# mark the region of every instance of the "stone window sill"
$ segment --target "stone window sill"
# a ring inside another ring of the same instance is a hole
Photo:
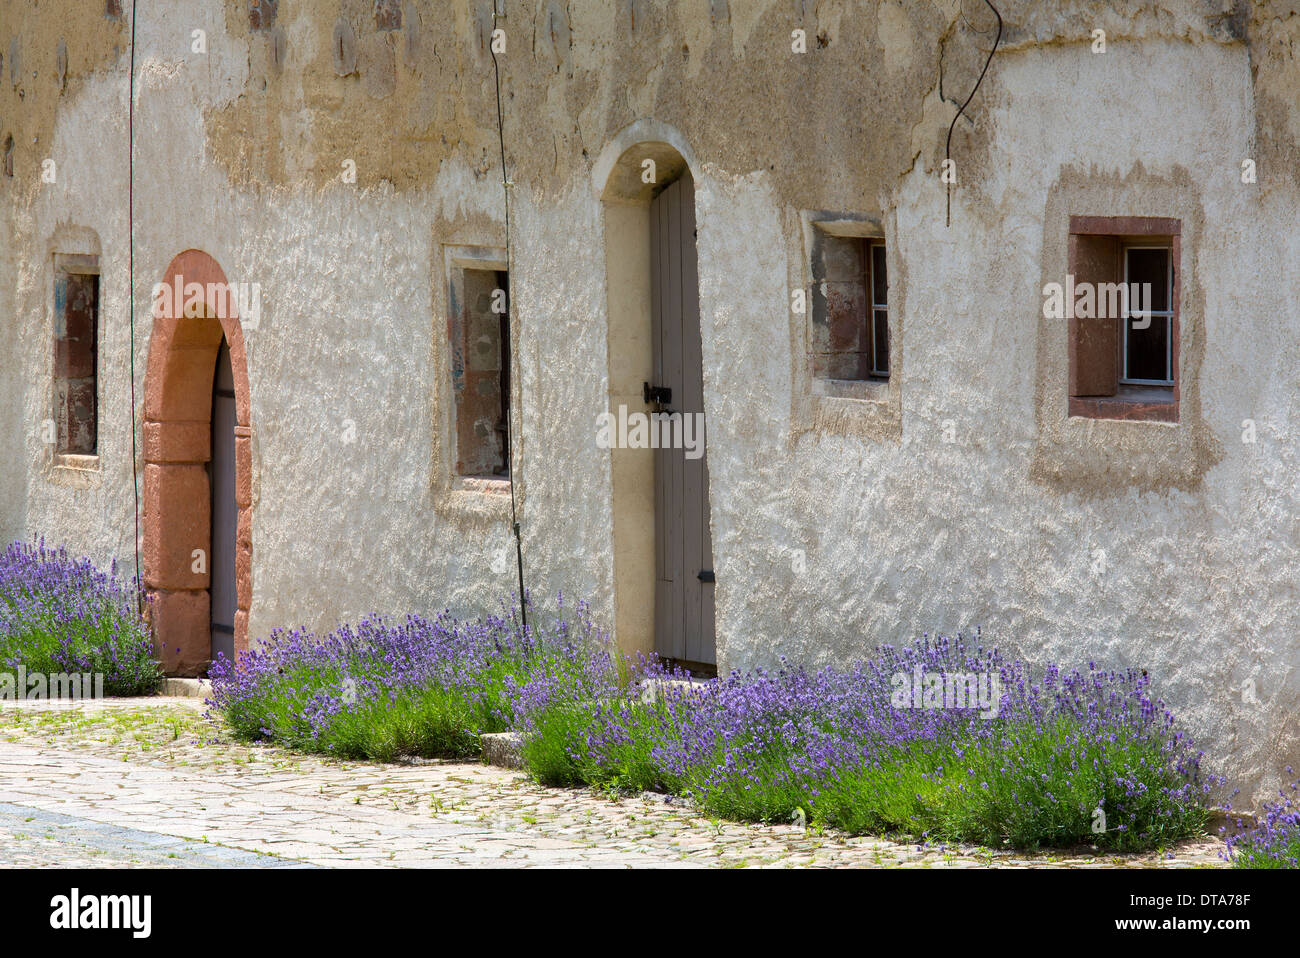
[[[475,521],[498,521],[509,520],[511,513],[511,481],[505,478],[485,477],[452,476],[449,484],[436,497],[435,506],[441,513],[453,519]]]
[[[509,478],[457,476],[453,481],[453,492],[476,493],[495,496],[509,496],[511,489],[511,482]]]
[[[53,460],[53,467],[57,469],[65,469],[80,472],[99,472],[101,467],[100,457],[96,455],[90,455],[66,453],[55,453]]]
[[[1172,388],[1131,386],[1122,386],[1115,396],[1094,397],[1070,396],[1068,413],[1070,417],[1124,421],[1147,422],[1174,424],[1179,423],[1179,403]]]
[[[889,381],[886,377],[862,380],[813,379],[813,392],[815,396],[828,398],[845,399],[883,403],[889,400]]]

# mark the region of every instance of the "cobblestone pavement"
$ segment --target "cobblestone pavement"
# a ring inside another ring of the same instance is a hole
[[[188,840],[163,833],[119,826],[30,807],[0,803],[0,849],[4,849],[4,866],[23,868],[56,865],[63,867],[302,867],[300,863],[209,843]]]
[[[1165,852],[1136,856],[1099,855],[1088,850],[1036,855],[966,847],[930,848],[873,837],[851,837],[788,825],[754,825],[712,820],[658,796],[623,797],[539,786],[522,773],[465,762],[389,764],[332,760],[232,742],[203,718],[199,700],[154,698],[80,703],[7,703],[0,711],[0,864],[9,866],[346,867],[406,866],[695,867],[901,866],[943,868],[998,867],[1213,867],[1222,865],[1215,839],[1189,843]]]

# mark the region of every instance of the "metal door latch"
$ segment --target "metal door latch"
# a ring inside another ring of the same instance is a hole
[[[643,382],[643,399],[646,404],[654,403],[665,404],[671,403],[672,399],[672,391],[670,387],[656,386],[652,386],[647,382]]]

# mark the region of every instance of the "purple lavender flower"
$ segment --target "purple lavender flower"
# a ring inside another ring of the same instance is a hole
[[[142,695],[156,690],[162,675],[154,658],[151,636],[141,614],[145,599],[136,581],[121,582],[115,560],[107,572],[96,567],[89,558],[73,558],[65,548],[48,549],[42,539],[34,543],[13,542],[0,556],[0,673],[13,674],[21,665],[30,673],[103,674],[106,695]]]

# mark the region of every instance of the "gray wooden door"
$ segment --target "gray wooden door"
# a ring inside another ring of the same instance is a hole
[[[211,503],[210,575],[211,655],[214,660],[220,652],[230,659],[234,654],[234,623],[237,604],[235,559],[237,528],[237,510],[235,494],[235,427],[237,423],[233,376],[228,346],[223,338],[218,357],[213,392],[210,475]]]
[[[655,650],[660,656],[698,665],[715,665],[714,588],[706,455],[690,458],[679,443],[676,448],[659,448],[655,453],[656,535],[656,591]],[[688,172],[661,192],[651,203],[651,275],[655,384],[671,390],[671,398],[660,407],[699,422],[704,411],[693,181]],[[696,442],[705,439],[696,428]],[[681,422],[674,424],[680,436]]]

